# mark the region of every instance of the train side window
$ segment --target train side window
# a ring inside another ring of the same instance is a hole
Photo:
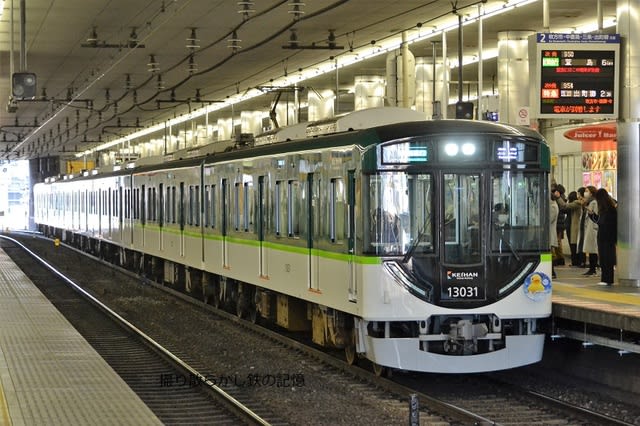
[[[158,197],[157,208],[158,212],[157,221],[158,219],[159,226],[163,226],[165,217],[164,206],[165,208],[164,193],[164,185],[163,183],[159,183],[158,192]]]
[[[329,230],[331,242],[340,244],[344,241],[346,226],[346,192],[343,178],[335,178],[330,180],[329,207]]]
[[[166,191],[166,196],[165,201],[166,205],[165,210],[167,223],[175,223],[174,218],[174,207],[173,207],[175,192],[175,187],[167,186]]]
[[[300,220],[302,195],[300,182],[296,180],[292,180],[288,182],[287,199],[287,232],[289,237],[296,238],[300,238]]]
[[[248,232],[252,231],[253,223],[252,221],[254,206],[252,195],[252,181],[244,182],[244,187],[243,194],[244,200],[243,223],[244,232]]]
[[[216,185],[211,185],[211,189],[210,210],[211,217],[210,219],[210,223],[211,227],[215,229],[216,227],[217,214]]]
[[[200,190],[200,185],[196,185],[194,190],[193,199],[193,210],[194,220],[193,222],[194,226],[200,226],[201,207],[200,198],[201,197]]]
[[[177,207],[177,221],[180,227],[180,230],[183,230],[185,225],[185,206],[186,202],[185,197],[186,196],[185,191],[185,186],[184,182],[180,182],[179,187],[179,193],[176,201]]]
[[[139,207],[139,213],[141,222],[143,225],[145,224],[147,219],[146,202],[146,196],[145,185],[142,185],[142,186],[138,193],[140,202]]]
[[[200,204],[199,199],[200,185],[190,185],[189,188],[188,201],[187,224],[191,226],[199,226],[200,222],[199,218],[200,214]]]
[[[227,235],[228,217],[228,206],[229,202],[228,198],[229,196],[228,183],[227,179],[222,179],[221,184],[221,229],[222,235]]]
[[[147,219],[151,222],[155,222],[156,218],[156,187],[147,188]]]
[[[234,211],[233,216],[234,221],[233,222],[233,226],[235,231],[240,231],[240,226],[242,219],[243,202],[242,193],[242,186],[240,182],[236,182],[234,186],[234,198],[233,203],[234,201],[233,207]]]
[[[130,207],[131,191],[128,187],[125,191],[124,196],[124,218],[129,219],[130,217]]]
[[[283,190],[283,181],[277,181],[275,186],[274,205],[274,231],[277,236],[282,236],[283,226],[286,222],[285,218],[286,210],[286,191]]]
[[[211,186],[209,185],[205,185],[204,188],[204,197],[203,202],[204,212],[203,225],[205,228],[210,226],[210,212]]]

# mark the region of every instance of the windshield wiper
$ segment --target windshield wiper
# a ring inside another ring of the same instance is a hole
[[[509,241],[503,238],[504,234],[504,232],[499,232],[499,237],[501,242],[504,242],[507,247],[511,252],[517,261],[520,262],[521,258],[517,252],[512,246],[509,242]],[[500,229],[498,225],[494,225],[495,228],[499,231],[500,231]]]
[[[418,246],[427,228],[430,224],[430,219],[431,219],[429,215],[427,215],[424,223],[416,238],[405,255],[402,260],[403,263],[407,263],[412,256],[414,252]]]

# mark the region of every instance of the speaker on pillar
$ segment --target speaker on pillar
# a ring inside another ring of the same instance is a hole
[[[18,100],[27,99],[32,99],[36,97],[36,75],[33,73],[23,72],[19,72],[12,75],[12,94],[13,98]]]
[[[471,102],[464,102],[460,101],[456,103],[456,119],[473,119],[474,115],[474,104]]]

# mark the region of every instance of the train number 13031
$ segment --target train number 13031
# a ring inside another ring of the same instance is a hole
[[[476,299],[484,297],[481,290],[478,286],[450,286],[445,288],[445,297],[450,298],[459,298]]]

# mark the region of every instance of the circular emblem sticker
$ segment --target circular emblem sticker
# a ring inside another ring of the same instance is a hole
[[[544,299],[547,295],[551,293],[552,287],[551,279],[545,274],[541,272],[535,272],[528,275],[525,279],[523,288],[526,296],[531,299],[535,301],[540,301]]]

